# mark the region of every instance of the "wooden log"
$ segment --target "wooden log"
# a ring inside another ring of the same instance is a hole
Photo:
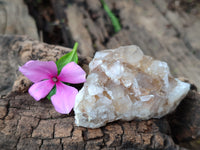
[[[0,36],[0,53],[3,59],[0,60],[0,62],[5,61],[5,64],[1,63],[4,68],[11,71],[5,71],[1,83],[8,78],[10,82],[14,82],[14,87],[9,87],[13,90],[9,95],[0,98],[0,145],[1,149],[73,149],[85,149],[89,150],[100,149],[172,149],[184,149],[175,143],[180,143],[183,145],[185,138],[197,139],[200,136],[196,133],[199,132],[199,115],[198,117],[200,95],[195,91],[191,91],[183,101],[180,106],[188,110],[192,109],[194,111],[184,111],[184,116],[187,122],[183,122],[181,109],[177,109],[172,115],[158,119],[152,119],[144,121],[130,121],[128,122],[118,121],[110,123],[103,127],[95,129],[90,129],[76,126],[74,122],[74,113],[72,112],[68,115],[61,115],[54,110],[53,106],[49,100],[45,99],[37,102],[26,92],[30,85],[29,81],[22,80],[17,70],[17,66],[23,64],[31,59],[48,60],[57,60],[62,55],[70,51],[70,49],[58,46],[43,43],[31,40],[26,37],[18,36]],[[86,70],[87,70],[90,58],[80,56],[79,64]],[[189,125],[196,127],[195,130],[191,129]],[[3,91],[7,94],[9,91],[8,89]],[[179,130],[176,130],[176,126],[178,126]],[[2,55],[6,53],[9,55]]]
[[[138,45],[143,50],[146,55],[150,55],[157,59],[165,61],[169,64],[171,73],[176,77],[183,76],[188,78],[191,82],[195,83],[198,88],[200,88],[200,60],[200,48],[199,35],[200,21],[196,16],[189,15],[185,13],[180,14],[167,9],[168,1],[148,1],[142,0],[138,1],[128,0],[124,1],[118,0],[104,0],[119,19],[123,29],[117,33],[114,33],[114,29],[110,20],[101,5],[99,1],[83,0],[74,0],[73,2],[62,0],[55,2],[62,6],[62,10],[58,7],[54,7],[54,12],[65,12],[69,31],[71,34],[72,38],[80,43],[80,52],[85,56],[92,56],[95,51],[106,49],[115,48],[126,45]],[[187,28],[183,26],[187,24]]]

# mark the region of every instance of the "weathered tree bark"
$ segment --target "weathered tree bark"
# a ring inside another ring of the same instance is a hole
[[[168,0],[159,1],[153,0],[141,0],[137,1],[129,0],[121,1],[123,0],[104,0],[119,19],[122,27],[122,30],[117,33],[114,33],[114,29],[108,16],[102,7],[100,1],[86,0],[80,0],[66,1],[64,0],[56,1],[56,3],[52,0],[52,5],[61,7],[53,7],[55,12],[61,12],[65,14],[66,18],[65,26],[67,26],[73,40],[78,41],[80,45],[80,53],[85,56],[92,56],[95,51],[105,49],[116,48],[125,45],[138,45],[144,52],[147,55],[153,56],[157,59],[165,61],[169,64],[171,72],[175,77],[182,76],[187,77],[191,82],[195,83],[198,88],[200,88],[200,41],[199,43],[200,35],[200,19],[194,16],[187,14],[184,12],[180,13],[172,11],[168,9]]]
[[[74,122],[74,116],[73,112],[68,115],[61,115],[55,111],[50,101],[46,99],[36,102],[31,96],[27,94],[27,90],[31,84],[28,80],[18,73],[18,65],[21,65],[31,59],[48,60],[55,60],[70,50],[70,49],[58,46],[46,44],[31,40],[25,37],[17,36],[0,36],[0,54],[2,57],[0,61],[1,65],[2,76],[0,81],[1,90],[6,87],[1,85],[9,85],[9,87],[2,92],[5,96],[1,96],[0,101],[0,146],[2,150],[13,149],[53,149],[64,149],[68,150],[83,149],[91,150],[98,149],[172,149],[183,149],[178,144],[183,145],[196,140],[199,138],[200,125],[199,121],[200,121],[199,113],[200,109],[200,95],[195,91],[191,91],[174,113],[166,117],[159,119],[152,119],[145,121],[132,121],[126,122],[118,121],[110,123],[103,127],[96,129],[89,129],[81,127],[77,127]],[[87,71],[90,58],[79,56],[79,64]],[[8,80],[10,84],[3,82]],[[9,95],[5,95],[9,92],[11,92]]]

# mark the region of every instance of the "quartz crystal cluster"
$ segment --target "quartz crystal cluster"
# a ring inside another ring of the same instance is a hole
[[[189,91],[190,85],[171,76],[169,70],[167,63],[158,60],[154,60],[151,56],[145,56],[139,47],[134,45],[130,46],[126,46],[115,49],[108,50],[97,52],[89,65],[90,72],[84,85],[76,97],[75,105],[74,109],[75,113],[75,121],[78,126],[93,128],[101,127],[107,123],[117,120],[124,120],[129,121],[135,119],[140,119],[142,120],[152,118],[159,118],[173,111]]]

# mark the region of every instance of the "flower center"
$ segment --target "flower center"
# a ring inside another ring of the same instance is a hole
[[[54,77],[51,79],[55,82],[57,82],[59,80],[55,77]]]

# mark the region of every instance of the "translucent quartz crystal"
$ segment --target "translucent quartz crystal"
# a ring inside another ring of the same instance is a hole
[[[90,62],[89,67],[90,71],[86,81],[76,97],[75,108],[74,106],[75,116],[75,121],[78,126],[82,126],[90,128],[95,128],[100,127],[109,122],[117,120],[125,120],[129,121],[135,119],[140,119],[142,120],[152,118],[159,118],[173,111],[189,91],[190,85],[171,76],[169,70],[167,63],[157,60],[155,60],[151,57],[145,56],[138,46],[130,46],[120,47],[116,49],[101,51],[96,53],[94,59]]]

